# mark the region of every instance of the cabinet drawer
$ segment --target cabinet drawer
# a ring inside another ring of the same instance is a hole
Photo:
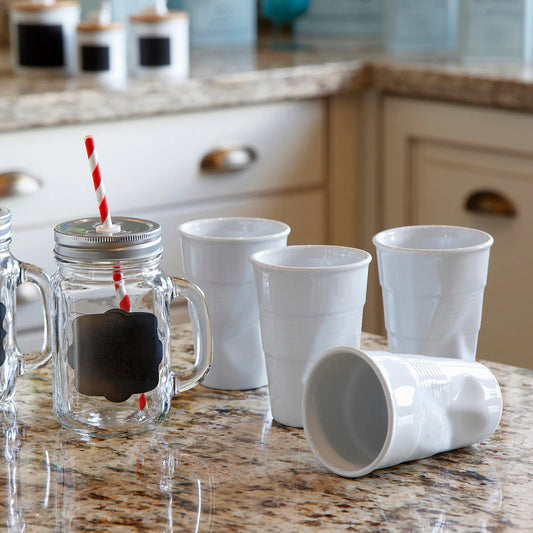
[[[533,289],[530,280],[533,269],[533,251],[530,245],[533,225],[533,212],[530,207],[533,202],[533,156],[439,144],[428,141],[418,143],[413,147],[412,160],[413,164],[412,203],[412,222],[416,224],[448,224],[475,227],[489,232],[495,239],[491,252],[488,282],[486,290],[478,352],[481,357],[522,366],[529,366],[529,352],[521,348],[533,344],[533,331],[526,317],[530,316],[530,304],[533,299]],[[516,210],[516,216],[509,217],[487,214],[466,209],[466,202],[476,194],[485,191],[497,193],[513,204]]]
[[[325,244],[327,238],[326,233],[326,202],[324,193],[320,191],[308,191],[300,193],[292,193],[245,199],[237,201],[221,201],[191,206],[173,211],[159,211],[155,213],[145,213],[147,219],[152,217],[162,225],[164,249],[162,264],[164,271],[171,275],[182,275],[177,227],[182,223],[191,220],[202,218],[233,216],[268,218],[283,221],[291,227],[291,232],[288,239],[288,244]]]
[[[237,200],[231,199],[192,204],[186,207],[170,209],[148,209],[132,211],[127,214],[148,218],[161,224],[164,250],[162,264],[163,270],[170,275],[178,275],[182,273],[179,252],[177,227],[184,222],[198,218],[229,216],[244,216],[270,218],[283,221],[290,225],[292,230],[289,239],[289,244],[322,244],[326,242],[326,204],[325,193],[319,189],[296,193],[289,193]],[[53,246],[53,231],[51,227],[42,227],[38,229],[22,230],[15,233],[11,249],[14,255],[19,259],[42,266],[49,274],[55,270],[52,252]],[[20,331],[38,327],[41,321],[39,304],[34,302],[20,302],[17,313],[17,324]],[[38,298],[36,291],[31,297]]]
[[[231,196],[244,193],[268,192],[303,188],[323,184],[325,177],[325,107],[321,100],[280,103],[160,117],[25,131],[0,135],[0,172],[19,170],[41,179],[41,187],[32,194],[0,198],[0,203],[12,210],[14,229],[54,224],[68,219],[98,214],[83,139],[89,133],[95,136],[104,180],[112,214],[121,214],[135,210]],[[209,152],[224,147],[242,147],[250,150],[256,157],[242,170],[228,173],[204,172],[200,169],[201,162]]]

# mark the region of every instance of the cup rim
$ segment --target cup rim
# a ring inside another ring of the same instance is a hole
[[[281,247],[273,248],[256,252],[251,256],[250,260],[255,266],[267,268],[270,270],[301,272],[325,272],[340,271],[356,269],[369,265],[372,260],[371,254],[364,250],[350,247],[333,245],[293,245]],[[351,253],[356,252],[361,255],[361,258],[353,262],[347,264],[326,266],[297,266],[279,265],[266,261],[267,257],[279,253],[286,253],[297,249],[315,249],[344,250]]]
[[[342,346],[327,351],[312,365],[307,374],[304,384],[302,407],[304,432],[310,448],[319,461],[331,471],[341,476],[354,478],[366,475],[379,468],[379,464],[390,448],[395,432],[395,425],[394,421],[395,411],[392,395],[385,376],[381,372],[377,363],[364,351],[354,347]],[[382,447],[370,463],[361,468],[342,468],[329,459],[316,444],[309,422],[308,402],[307,398],[310,393],[310,388],[313,376],[324,365],[336,357],[345,354],[350,354],[356,358],[362,359],[371,369],[379,380],[386,401],[387,415],[387,432]]]
[[[377,249],[384,249],[402,252],[434,254],[455,254],[469,252],[475,252],[483,250],[492,246],[494,239],[489,233],[479,229],[461,226],[449,225],[409,225],[386,229],[374,235],[372,242]],[[459,230],[466,233],[470,233],[478,235],[484,238],[483,242],[471,246],[467,246],[452,248],[439,249],[427,248],[416,248],[404,246],[397,246],[384,243],[383,238],[392,232],[406,232],[414,229],[446,229]]]
[[[190,239],[206,242],[252,242],[285,237],[289,235],[291,231],[290,226],[283,222],[271,219],[256,217],[209,217],[211,218],[196,219],[185,222],[179,225],[177,229],[179,234]],[[235,222],[239,221],[246,222],[258,222],[267,223],[274,227],[278,225],[279,229],[276,233],[269,233],[264,235],[233,237],[225,237],[205,235],[200,235],[196,233],[192,233],[189,228],[192,224],[202,225],[215,222],[223,222]]]

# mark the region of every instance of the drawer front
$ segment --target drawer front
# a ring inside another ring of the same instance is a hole
[[[478,351],[481,357],[521,366],[531,366],[529,351],[521,347],[533,344],[533,331],[526,317],[531,315],[530,304],[533,300],[533,288],[530,280],[533,269],[533,250],[531,246],[531,229],[533,225],[533,156],[449,146],[423,141],[412,148],[413,180],[410,201],[412,205],[412,224],[451,224],[478,228],[489,232],[495,239],[491,252],[489,271]],[[486,191],[500,195],[516,208],[516,216],[510,217],[480,211],[475,202],[467,209],[467,201]]]
[[[299,193],[290,193],[237,200],[231,199],[194,204],[183,208],[134,211],[135,215],[154,220],[161,224],[162,228],[164,250],[162,264],[163,270],[170,275],[182,275],[179,251],[177,227],[184,222],[198,218],[229,216],[244,216],[270,218],[283,221],[290,225],[292,230],[289,239],[289,244],[322,244],[326,242],[327,215],[325,194],[318,189]],[[22,260],[40,265],[51,274],[55,268],[52,254],[53,242],[51,227],[17,231],[11,247],[13,254]],[[22,330],[38,327],[41,321],[39,304],[32,302],[20,302],[17,313],[18,328]],[[27,293],[27,300],[38,297],[37,293]]]
[[[160,117],[25,131],[0,135],[0,173],[16,170],[24,172],[40,180],[40,187],[31,193],[0,198],[0,204],[12,209],[14,228],[25,228],[54,224],[68,219],[98,214],[83,139],[89,133],[95,136],[103,176],[112,214],[120,214],[150,208],[208,199],[230,197],[236,194],[278,191],[316,186],[325,183],[325,108],[322,100],[301,102],[280,103]],[[202,171],[201,164],[206,155],[215,151],[215,155],[208,159],[210,172]],[[243,148],[229,153],[229,169],[222,149]]]
[[[291,227],[291,232],[288,239],[288,244],[325,244],[327,239],[326,232],[326,206],[325,195],[320,191],[310,191],[302,193],[276,195],[237,201],[223,201],[193,206],[175,211],[161,211],[152,215],[162,224],[163,240],[165,248],[162,263],[164,271],[171,275],[182,275],[177,228],[181,223],[194,219],[230,216],[259,217],[283,221]]]

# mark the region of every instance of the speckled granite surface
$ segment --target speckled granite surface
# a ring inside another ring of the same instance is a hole
[[[265,42],[257,49],[193,50],[191,54],[191,78],[181,83],[137,82],[131,81],[121,90],[107,90],[76,78],[15,77],[11,72],[7,49],[0,49],[0,131],[172,113],[217,107],[326,96],[339,93],[374,88],[383,93],[529,111],[533,111],[533,67],[525,65],[493,64],[463,65],[455,60],[442,57],[408,57],[360,50],[349,42],[313,43],[306,49],[294,52],[275,52]]]
[[[49,368],[20,380],[13,411],[0,411],[0,525],[8,532],[25,531],[193,531],[236,532],[369,531],[376,532],[524,531],[533,529],[533,372],[489,362],[502,386],[505,406],[502,423],[492,439],[482,444],[374,473],[354,481],[332,475],[318,463],[308,447],[303,430],[287,428],[271,421],[266,388],[242,392],[227,392],[198,387],[175,398],[169,418],[157,431],[130,439],[80,441],[73,433],[60,429],[52,413],[50,372]],[[187,327],[174,331],[173,356],[191,352],[190,333]],[[378,337],[366,336],[363,344],[369,348],[382,347]]]

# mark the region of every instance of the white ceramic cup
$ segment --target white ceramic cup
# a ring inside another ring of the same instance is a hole
[[[471,361],[475,360],[478,336],[481,324],[484,291],[487,280],[490,249],[494,239],[487,233],[475,229],[451,226],[407,226],[386,230],[374,236],[373,242],[376,247],[380,282],[382,287],[386,326],[390,350],[394,353],[416,353],[432,356],[453,357]]]
[[[366,300],[368,269],[372,255],[362,250],[337,246],[292,246],[258,252],[252,256],[257,288],[262,341],[266,362],[271,406],[273,418],[281,424],[297,427],[303,427],[301,403],[302,399],[303,379],[308,363],[326,350],[339,345],[346,344],[360,346],[363,308]]]
[[[199,286],[205,294],[211,320],[213,340],[213,364],[203,384],[212,388],[231,390],[253,389],[267,384],[264,356],[261,344],[258,307],[250,256],[255,252],[271,247],[285,246],[291,228],[282,222],[257,218],[212,218],[192,221],[182,224],[179,228],[183,266],[186,277]]]
[[[498,382],[489,369],[479,363],[453,359],[381,352],[367,352],[353,348],[341,347],[326,352],[310,370],[305,384],[303,401],[304,427],[309,444],[316,457],[332,472],[347,477],[358,477],[379,469],[477,443],[488,438],[498,427],[502,411],[502,398]]]

